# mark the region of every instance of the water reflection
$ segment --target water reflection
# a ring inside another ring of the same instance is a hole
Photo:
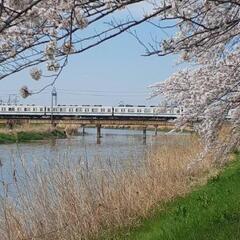
[[[63,161],[67,159],[72,164],[76,163],[84,165],[88,169],[92,168],[103,169],[109,168],[120,169],[124,169],[130,167],[138,167],[147,157],[147,153],[149,149],[160,144],[165,144],[162,140],[165,136],[164,133],[155,136],[155,131],[146,131],[146,134],[143,134],[143,130],[125,130],[121,129],[117,130],[109,129],[101,129],[101,138],[96,139],[96,129],[86,128],[84,136],[78,136],[67,139],[53,139],[46,141],[40,141],[29,143],[20,144],[0,145],[1,170],[2,174],[1,178],[8,180],[13,177],[13,169],[19,170],[24,164],[24,167],[29,168],[35,164],[46,164],[43,162],[50,162],[54,159],[56,161]]]

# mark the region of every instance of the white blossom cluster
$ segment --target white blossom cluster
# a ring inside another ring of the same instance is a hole
[[[130,0],[71,0],[6,0],[1,2],[0,23],[0,63],[0,71],[3,77],[32,65],[31,63],[36,61],[34,65],[40,62],[47,61],[47,65],[46,70],[53,71],[57,71],[61,68],[59,61],[64,56],[75,53],[75,49],[76,39],[74,35],[75,33],[84,29],[90,24],[110,13],[121,6],[133,2]],[[30,71],[33,79],[38,80],[40,75],[34,69]]]
[[[5,53],[10,57],[13,55],[11,53],[12,49],[18,52],[21,48],[30,47],[40,39],[40,38],[47,37],[52,41],[59,40],[61,37],[64,41],[64,35],[69,36],[69,32],[86,28],[94,15],[96,15],[105,9],[111,10],[117,7],[132,2],[129,0],[101,0],[97,1],[81,0],[36,0],[32,1],[24,0],[6,0],[1,3],[0,26],[1,41],[0,42],[0,50],[1,54],[5,49]],[[45,39],[47,43],[49,39]]]
[[[42,75],[42,71],[39,69],[35,67],[36,68],[32,68],[30,72],[31,77],[35,80],[40,80],[40,79]]]
[[[160,55],[164,55],[170,53],[179,53],[183,62],[189,62],[189,67],[174,74],[170,78],[163,82],[153,85],[153,96],[164,95],[169,101],[173,101],[183,107],[184,111],[182,115],[177,122],[179,127],[192,122],[205,141],[206,150],[215,149],[222,149],[226,152],[240,146],[240,4],[234,1],[216,1],[212,0],[198,1],[182,1],[172,0],[168,2],[172,6],[167,15],[176,18],[178,30],[176,35],[162,42],[159,49],[155,49],[156,53]],[[230,141],[225,143],[221,142],[221,147],[217,144],[221,127],[228,117],[232,123]]]
[[[28,88],[27,86],[23,86],[20,90],[20,95],[24,98],[26,98],[31,95],[31,93]]]

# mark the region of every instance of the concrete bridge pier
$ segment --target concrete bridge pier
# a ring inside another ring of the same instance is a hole
[[[85,129],[85,125],[82,125],[82,136],[85,136],[85,132],[86,134]]]
[[[146,137],[147,132],[147,128],[145,126],[143,129],[143,143],[146,144],[146,140],[147,136]]]
[[[101,132],[101,125],[99,124],[96,125],[97,129],[97,144],[100,144]]]
[[[158,125],[154,125],[155,129],[154,135],[157,136]]]

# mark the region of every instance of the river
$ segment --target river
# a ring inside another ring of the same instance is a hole
[[[101,143],[97,145],[96,134],[96,129],[92,128],[86,128],[86,136],[77,136],[66,139],[59,139],[43,141],[39,141],[28,143],[0,145],[0,154],[1,180],[8,182],[10,181],[15,173],[13,169],[18,170],[18,174],[22,174],[20,169],[22,165],[27,168],[31,168],[32,164],[41,164],[47,161],[47,162],[64,161],[64,159],[68,159],[72,163],[77,162],[85,166],[90,169],[95,168],[106,168],[110,166],[114,169],[124,169],[130,166],[139,166],[147,157],[147,153],[153,148],[162,144],[166,144],[165,138],[167,134],[159,132],[157,137],[155,136],[153,131],[147,131],[146,142],[143,138],[143,134],[141,130],[117,129],[102,129],[102,133]],[[174,134],[181,136],[185,134]]]

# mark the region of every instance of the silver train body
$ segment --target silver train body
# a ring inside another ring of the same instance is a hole
[[[81,117],[108,117],[106,116],[124,117],[176,117],[181,114],[182,110],[181,108],[177,107],[142,106],[122,105],[115,107],[111,106],[93,105],[94,106],[86,105],[62,105],[54,106],[52,109],[51,106],[24,105],[0,105],[0,116],[4,117],[8,116],[12,116],[45,117],[52,115],[56,117],[66,117],[70,116]]]

